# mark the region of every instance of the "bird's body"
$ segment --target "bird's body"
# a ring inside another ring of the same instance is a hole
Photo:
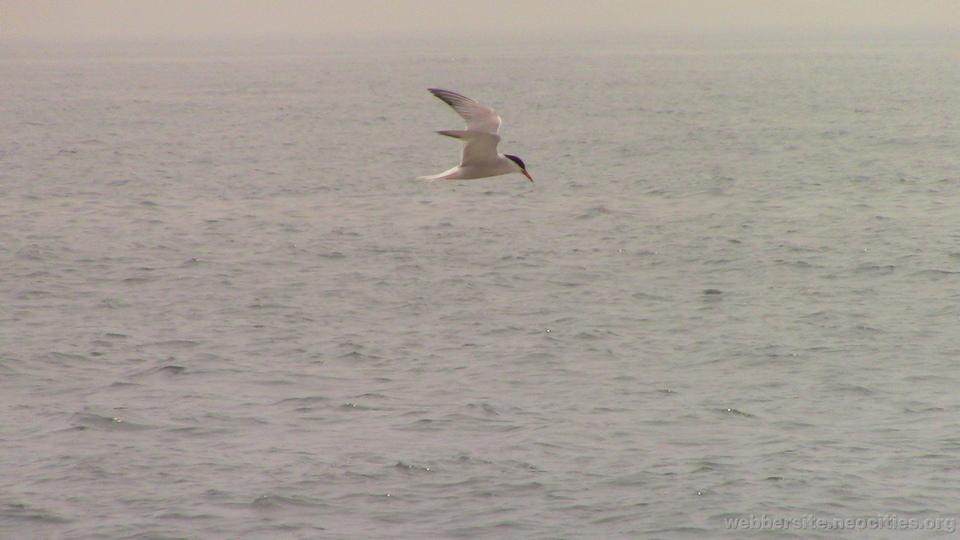
[[[438,131],[439,134],[459,139],[463,143],[463,147],[460,164],[442,173],[421,178],[425,180],[469,180],[513,173],[523,174],[532,182],[532,178],[526,170],[523,161],[515,156],[498,153],[497,147],[501,139],[497,132],[501,123],[499,115],[491,108],[477,101],[457,93],[445,90],[430,88],[430,92],[453,108],[466,121],[466,129]]]

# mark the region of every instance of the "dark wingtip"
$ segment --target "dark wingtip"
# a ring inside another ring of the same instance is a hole
[[[437,88],[428,88],[428,91],[435,97],[446,103],[452,107],[455,105],[455,96],[459,96],[454,92]]]

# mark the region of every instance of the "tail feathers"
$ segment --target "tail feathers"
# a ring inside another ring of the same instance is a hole
[[[477,132],[472,132],[464,130],[443,130],[435,132],[438,134],[459,139],[466,139],[471,136],[475,136]]]
[[[419,179],[425,181],[434,181],[450,179],[455,178],[458,167],[455,167],[448,170],[438,174],[427,176],[420,176]]]

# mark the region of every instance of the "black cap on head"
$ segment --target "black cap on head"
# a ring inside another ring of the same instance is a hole
[[[505,154],[505,157],[513,161],[519,165],[522,170],[526,170],[525,164],[524,163],[520,158],[514,155],[511,155]]]

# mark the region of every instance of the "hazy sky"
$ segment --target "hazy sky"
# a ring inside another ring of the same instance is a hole
[[[696,28],[873,28],[894,27],[960,29],[960,0],[947,0],[0,0],[0,37],[160,37],[253,35],[410,34],[499,31],[540,33],[573,30],[677,29]]]

